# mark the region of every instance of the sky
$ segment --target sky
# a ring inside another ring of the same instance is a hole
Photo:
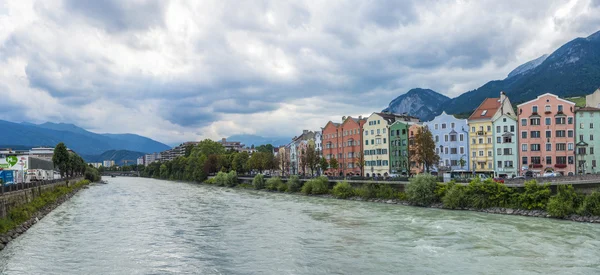
[[[600,0],[439,1],[417,0],[413,1],[261,0],[250,1],[84,0],[0,0],[0,119],[11,121],[71,123],[98,133],[135,133],[169,144],[207,138],[217,139],[235,134],[253,134],[265,136],[295,136],[305,129],[318,130],[330,120],[339,121],[342,116],[366,115],[385,108],[391,100],[416,87],[429,88],[451,97],[476,88],[491,80],[502,79],[518,65],[552,52],[565,43],[577,37],[586,37],[600,29]]]

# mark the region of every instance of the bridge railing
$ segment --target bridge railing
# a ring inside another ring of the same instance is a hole
[[[54,179],[55,180],[36,181],[16,183],[6,184],[7,183],[2,183],[0,187],[0,195],[4,195],[6,193],[35,188],[42,186],[53,184],[60,182],[69,181],[77,178],[75,177],[68,177],[70,178]]]

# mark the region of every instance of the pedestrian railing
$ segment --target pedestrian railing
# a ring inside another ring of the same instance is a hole
[[[40,181],[22,182],[18,183],[2,183],[0,189],[1,195],[12,192],[29,189],[36,188],[47,185],[54,184],[60,182],[70,181],[71,180],[76,178],[72,177],[70,178],[56,179],[52,180]]]

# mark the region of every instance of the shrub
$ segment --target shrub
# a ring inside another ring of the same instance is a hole
[[[294,176],[291,176],[287,183],[287,192],[296,192],[300,191],[301,187],[302,186],[298,176],[296,175],[292,175]]]
[[[379,185],[378,185],[375,191],[375,195],[377,198],[386,199],[392,199],[397,198],[397,191],[389,185],[385,184],[381,184]]]
[[[580,215],[593,216],[600,216],[600,191],[594,191],[589,195],[585,196],[581,205],[579,208],[578,212]]]
[[[237,185],[238,183],[238,179],[237,172],[235,171],[230,171],[226,176],[226,186],[231,187],[233,187]]]
[[[217,186],[226,186],[227,184],[228,178],[226,173],[222,172],[218,172],[216,176],[214,177],[214,181]]]
[[[206,180],[205,179],[204,183],[209,184],[215,184],[216,182],[215,183],[215,178],[210,178]]]
[[[467,191],[466,193],[469,198],[470,207],[482,209],[493,207],[505,207],[510,205],[511,200],[512,190],[503,184],[492,181],[494,180],[488,179],[482,183],[479,179],[475,179],[467,187]]]
[[[265,187],[265,183],[264,176],[261,174],[257,174],[254,178],[252,183],[254,187],[254,189],[258,190],[266,188]]]
[[[454,184],[447,186],[445,194],[442,199],[442,201],[444,208],[455,209],[468,208],[470,204],[470,199],[467,193],[467,186],[462,185],[458,184]]]
[[[533,180],[525,182],[525,190],[517,196],[517,206],[521,208],[530,210],[535,209],[546,209],[547,203],[551,195],[551,191],[548,184],[541,185],[537,184],[536,180]]]
[[[86,166],[86,171],[85,169],[84,177],[85,179],[90,181],[91,182],[96,182],[101,180],[101,177],[97,169],[96,169],[92,167]],[[0,182],[1,184],[1,179]]]
[[[549,199],[547,206],[547,210],[550,215],[558,218],[562,218],[571,214],[575,213],[576,205],[578,201],[578,196],[574,189],[572,185],[557,185],[557,194]]]
[[[360,197],[366,199],[374,198],[376,195],[376,184],[372,182],[368,182],[355,189],[355,194]]]
[[[397,199],[403,201],[407,201],[408,199],[408,198],[405,192],[398,192],[397,195]]]
[[[250,189],[254,188],[252,184],[244,183],[240,183],[242,184],[239,184],[236,186],[237,188]]]
[[[333,187],[332,192],[333,196],[337,198],[344,199],[354,196],[354,189],[348,182],[344,181],[343,182],[339,182]]]
[[[422,206],[428,206],[435,202],[436,198],[435,192],[437,185],[437,177],[433,176],[429,174],[420,174],[408,180],[411,182],[406,186],[406,192],[409,202],[415,205]]]
[[[266,182],[266,189],[272,191],[277,191],[280,184],[283,184],[280,178],[278,177],[272,177],[274,178],[269,178]]]
[[[286,183],[280,182],[277,188],[277,191],[282,192],[286,192],[288,188],[288,185]]]
[[[435,192],[437,200],[440,201],[442,200],[446,193],[455,183],[454,181],[451,181],[446,184],[442,183],[437,183]]]
[[[322,176],[315,179],[310,180],[304,184],[304,185],[301,190],[302,193],[307,195],[312,194],[316,195],[321,194],[325,194],[329,193],[329,182],[327,178]]]

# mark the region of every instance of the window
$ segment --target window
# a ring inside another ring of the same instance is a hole
[[[374,139],[371,139],[371,145],[372,145],[376,144],[374,143]]]
[[[530,136],[531,134],[531,138],[540,138],[540,131],[531,131]]]
[[[512,155],[512,148],[504,148],[503,150],[503,154],[506,155]]]
[[[522,152],[526,152],[528,147],[527,144],[522,144]]]
[[[460,134],[459,136],[459,140],[460,142],[464,141],[464,137],[463,134]]]
[[[551,118],[547,117],[549,118],[545,118],[545,125],[551,125]]]
[[[522,163],[523,165],[527,165],[528,163],[528,158],[526,157],[522,157]]]
[[[457,154],[457,148],[451,148],[450,150],[450,154]]]
[[[476,157],[476,153],[474,150],[472,153],[472,157]]]
[[[573,143],[568,143],[568,149],[569,151],[573,151]]]
[[[491,126],[488,125],[487,127],[487,131],[490,132],[491,132]]]
[[[374,135],[374,130],[371,130],[371,133],[369,134]]]
[[[580,129],[584,129],[584,123],[580,123]]]
[[[492,151],[488,151],[488,157],[491,157],[492,155]]]
[[[369,145],[369,144],[368,140],[365,140],[365,145]]]
[[[448,147],[444,148],[444,153],[447,154],[448,154]]]
[[[556,143],[556,151],[565,151],[566,149],[566,144],[564,143]]]
[[[568,164],[573,164],[573,156],[569,156],[568,159]]]
[[[553,144],[547,143],[546,146],[546,151],[551,151],[552,145]]]
[[[573,118],[572,117],[568,117],[567,120],[568,124],[573,124]]]
[[[513,161],[505,161],[505,167],[510,168],[514,167],[513,166]]]
[[[492,169],[492,163],[490,162],[488,162],[488,169]]]
[[[531,144],[530,147],[531,147],[531,151],[540,151],[540,144]]]
[[[499,133],[501,133],[501,126],[497,126],[496,128],[496,132]]]
[[[472,144],[476,144],[476,140],[474,139],[472,139]]]
[[[384,133],[382,134],[386,134],[386,128],[383,128],[382,132]]]
[[[484,151],[480,150],[479,152],[479,156],[482,156],[480,157],[484,156]]]
[[[510,132],[514,132],[513,133],[515,132],[515,127],[516,126],[512,125],[510,127]]]
[[[555,123],[558,125],[562,125],[565,124],[565,118],[563,117],[556,117],[555,119]]]
[[[593,155],[594,153],[594,147],[590,147],[589,150],[590,148],[590,154]]]
[[[450,136],[450,140],[451,142],[455,142],[457,139],[456,140],[456,136],[457,135],[453,134],[451,135]]]
[[[483,138],[479,138],[479,144],[483,144]]]
[[[501,137],[497,137],[497,143],[501,143],[502,138]]]
[[[557,138],[561,137],[565,137],[565,130],[557,130],[556,132],[556,136]]]
[[[436,143],[439,142],[439,137],[437,134],[435,137],[435,141]]]
[[[592,167],[596,167],[596,160],[592,160]]]
[[[502,155],[502,149],[501,148],[497,148],[497,155]]]
[[[507,136],[503,138],[503,143],[512,143],[512,137],[508,136]]]
[[[380,135],[380,129],[375,130],[377,131],[377,135]]]
[[[546,165],[551,165],[552,163],[552,157],[550,156],[546,156]]]
[[[444,129],[446,129],[446,125],[444,122],[442,125],[441,123],[441,128]]]
[[[522,133],[522,139],[526,139],[527,137],[527,133],[528,132],[524,131]]]
[[[567,161],[565,156],[557,156],[556,159],[556,164],[567,164]]]
[[[448,142],[449,138],[448,140],[448,135],[444,135],[444,138],[445,142]]]
[[[592,123],[590,123],[590,127],[588,128],[593,129],[594,128],[594,124]]]
[[[568,137],[571,138],[574,136],[574,131],[572,130],[568,130]]]
[[[472,132],[475,132],[475,127],[472,127]]]
[[[368,130],[365,130],[364,134],[366,135],[364,136],[368,136]]]
[[[540,125],[540,118],[533,118],[531,119],[530,120],[530,125],[537,126],[535,125]]]
[[[393,130],[391,131],[390,132],[390,136],[395,136],[395,132],[397,132]]]
[[[527,126],[527,119],[521,119],[521,125],[523,126]]]
[[[545,105],[545,112],[550,112],[551,110],[551,106],[549,105]]]
[[[563,110],[563,105],[558,105],[558,112],[562,112]]]
[[[455,127],[455,123],[451,123],[451,128],[453,129]]]
[[[532,111],[533,113],[537,113],[538,111],[538,107],[536,106],[532,106]]]
[[[490,137],[487,138],[487,143],[490,144],[492,143],[492,138]]]
[[[580,135],[579,138],[580,141],[583,141],[583,135]]]
[[[502,161],[497,161],[497,166],[498,168],[502,168]]]
[[[438,124],[436,124],[438,123],[434,124],[434,129],[437,130],[438,130]]]
[[[508,132],[508,126],[504,126],[503,128],[504,132]]]
[[[503,118],[503,122],[506,122],[507,121],[506,118]]]
[[[485,116],[487,114],[487,110],[483,110],[481,114],[481,116]]]
[[[532,157],[531,158],[531,163],[534,164],[541,164],[541,158],[539,157],[534,157],[536,156]]]
[[[376,163],[377,166],[382,166],[382,160],[377,160]]]
[[[465,150],[464,147],[460,147],[460,152],[459,150],[460,154],[465,154]]]
[[[593,139],[593,134],[591,134],[590,137],[590,139],[588,140],[593,141],[594,137]]]
[[[549,130],[546,130],[545,135],[546,138],[551,138],[551,132],[553,131]]]

